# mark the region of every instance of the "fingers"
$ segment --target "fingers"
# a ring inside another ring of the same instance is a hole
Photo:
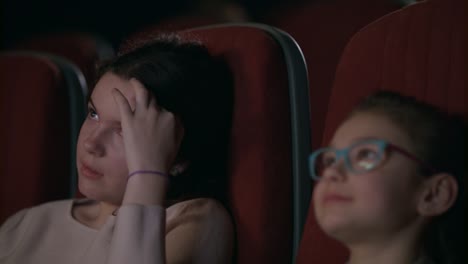
[[[161,111],[160,107],[158,106],[157,101],[155,97],[156,96],[151,96],[149,104],[149,107],[155,108],[156,110]]]
[[[148,107],[156,109],[159,113],[162,109],[159,106],[155,96],[151,94],[141,82],[134,78],[133,78],[129,80],[131,84],[135,90],[135,99],[136,103],[135,107],[135,111],[141,107],[142,108],[146,108]]]
[[[116,103],[118,106],[121,116],[123,120],[127,120],[131,117],[133,113],[130,105],[128,101],[122,93],[118,89],[114,88],[112,91],[112,94]]]
[[[134,78],[130,79],[131,84],[134,88],[135,92],[135,96],[136,102],[135,111],[140,108],[143,109],[148,107],[156,109],[158,112],[162,110],[161,109],[158,104],[155,96],[151,94],[148,90],[141,82]]]
[[[149,105],[151,97],[148,91],[141,82],[134,78],[133,78],[129,80],[134,89],[135,93],[136,104],[135,107],[136,110],[141,107],[145,108]]]

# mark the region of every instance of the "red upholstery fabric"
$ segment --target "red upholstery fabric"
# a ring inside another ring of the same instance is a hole
[[[357,102],[367,95],[379,89],[384,89],[396,91],[413,96],[436,105],[449,111],[465,113],[465,86],[466,52],[467,43],[463,28],[466,24],[466,5],[464,0],[430,0],[409,6],[399,11],[384,17],[368,26],[355,35],[347,46],[344,52],[336,74],[335,81],[331,94],[327,115],[323,143],[327,144],[336,128]],[[315,221],[312,203],[301,244],[297,263],[314,263],[341,264],[345,262],[347,254],[343,247],[324,235],[319,229]]]
[[[69,157],[63,153],[69,153],[69,135],[67,97],[64,81],[58,68],[48,60],[44,58],[22,55],[15,55],[4,53],[0,55],[0,115],[2,122],[0,134],[0,223],[16,211],[50,200],[65,198],[68,191]]]
[[[349,39],[360,29],[366,25],[384,15],[400,8],[401,4],[396,1],[388,0],[337,0],[333,1],[312,1],[305,5],[295,6],[282,10],[276,15],[272,15],[268,22],[273,25],[286,31],[298,42],[302,49],[308,65],[309,84],[310,90],[309,94],[311,109],[312,148],[316,148],[320,145],[323,131],[330,93],[337,65],[344,48]]]
[[[371,25],[355,36],[347,47],[337,71],[337,75],[331,97],[333,104],[328,111],[324,142],[327,141],[339,123],[352,106],[364,96],[378,89],[386,89],[393,90],[416,97],[450,111],[463,113],[465,109],[465,87],[467,36],[463,30],[466,23],[466,3],[462,0],[429,0],[410,6]]]
[[[286,67],[280,47],[265,31],[255,28],[239,26],[224,26],[197,30],[181,31],[182,38],[198,40],[205,44],[213,55],[221,58],[228,63],[234,78],[234,106],[229,167],[228,194],[229,209],[232,213],[236,230],[237,248],[236,258],[238,263],[266,264],[289,263],[292,257],[292,201],[291,134],[289,110],[289,99]],[[149,40],[160,32],[157,27],[155,32],[146,29],[131,36],[130,42],[140,44]],[[127,51],[130,46],[122,46],[121,52]]]
[[[292,235],[291,130],[290,125],[287,74],[282,52],[277,43],[260,29],[234,26],[191,31],[183,33],[187,37],[201,40],[215,56],[221,56],[229,65],[234,76],[234,110],[231,142],[229,186],[229,197],[230,209],[234,218],[237,237],[237,255],[238,263],[264,264],[287,263],[291,262]]]
[[[286,67],[280,46],[264,30],[243,26],[222,26],[195,30],[180,31],[183,38],[199,40],[210,50],[211,54],[226,61],[233,74],[234,80],[234,106],[229,167],[228,194],[229,205],[234,219],[237,243],[236,255],[237,263],[267,264],[290,263],[292,256],[292,192],[291,137],[288,82]],[[145,29],[132,35],[125,43],[133,43],[133,46],[124,45],[119,52],[124,52],[149,40],[161,32],[157,26],[155,32]]]
[[[237,263],[268,264],[281,263],[290,263],[292,255],[292,206],[291,131],[290,124],[287,73],[282,51],[278,44],[263,30],[240,26],[222,26],[197,30],[181,31],[183,37],[202,41],[214,56],[220,57],[227,62],[234,76],[234,104],[229,171],[228,195],[230,210],[233,215],[237,238]],[[134,35],[130,42],[146,42],[160,31],[152,32],[145,30]]]

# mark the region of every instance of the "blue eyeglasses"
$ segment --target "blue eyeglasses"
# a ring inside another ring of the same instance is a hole
[[[345,168],[351,173],[356,174],[367,172],[377,168],[385,159],[389,150],[393,150],[398,152],[410,159],[429,169],[432,173],[436,170],[417,157],[404,149],[388,142],[384,140],[376,139],[369,139],[367,140],[359,141],[346,148],[339,149],[328,147],[319,149],[313,152],[309,157],[309,163],[310,175],[312,179],[318,181],[324,174],[324,170],[332,166],[341,159],[344,159]]]

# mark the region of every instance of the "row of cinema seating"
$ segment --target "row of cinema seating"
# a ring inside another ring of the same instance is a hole
[[[414,96],[453,112],[464,113],[465,84],[464,75],[467,42],[463,29],[466,6],[463,0],[427,0],[386,15],[353,34],[367,22],[360,22],[340,36],[313,35],[320,27],[310,28],[310,34],[323,41],[328,38],[341,43],[331,47],[324,42],[320,44],[306,44],[298,33],[272,21],[289,33],[271,26],[256,24],[236,24],[211,26],[180,31],[184,37],[201,39],[206,44],[213,55],[222,57],[233,71],[235,84],[235,104],[229,166],[229,201],[237,232],[237,263],[313,263],[340,264],[346,261],[347,251],[324,235],[317,226],[313,214],[313,206],[309,204],[312,184],[307,174],[307,156],[313,148],[326,143],[339,122],[361,97],[377,89],[390,89]],[[75,62],[85,75],[88,85],[92,83],[92,74],[85,62],[81,64],[65,52],[50,56],[52,46],[47,44],[48,50],[23,52],[9,51],[0,53],[0,103],[3,126],[0,136],[0,222],[15,211],[44,201],[75,196],[75,179],[65,177],[73,172],[74,142],[78,129],[76,123],[83,114],[83,98],[86,94],[86,84],[79,76],[72,79],[73,72],[79,72],[70,61]],[[157,29],[146,30],[130,37],[137,41],[143,41]],[[91,61],[108,56],[109,52],[104,52],[95,56]],[[87,41],[94,39],[87,35]],[[325,57],[316,57],[323,53]]]
[[[114,56],[112,47],[98,37],[83,33],[68,33],[54,35],[40,36],[19,42],[13,50],[0,52],[0,95],[1,117],[5,125],[1,131],[0,150],[1,159],[0,174],[0,222],[19,209],[47,201],[71,197],[75,189],[77,176],[75,154],[77,137],[85,114],[85,97],[94,77],[94,62]]]

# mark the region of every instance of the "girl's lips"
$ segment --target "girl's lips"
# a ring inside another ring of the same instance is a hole
[[[323,201],[324,204],[331,203],[344,203],[352,201],[352,198],[338,194],[333,193],[329,193],[324,196]]]
[[[103,174],[96,171],[86,165],[82,163],[79,169],[83,176],[90,179],[98,179],[102,177],[103,175]]]

